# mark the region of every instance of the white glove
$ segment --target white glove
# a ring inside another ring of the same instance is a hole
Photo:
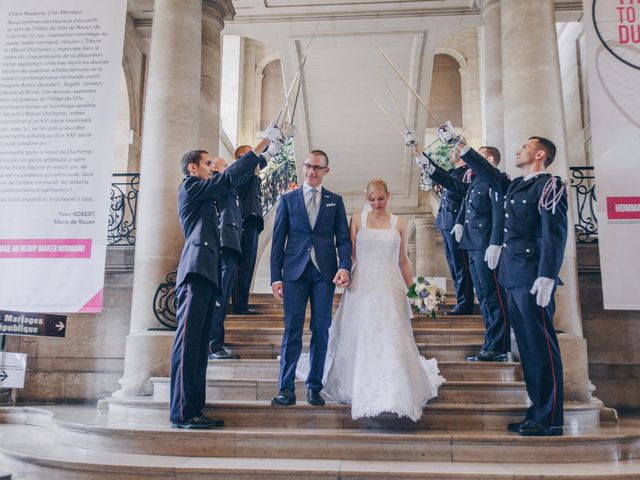
[[[282,149],[284,145],[281,141],[275,140],[277,141],[271,141],[267,149],[267,153],[272,157],[277,156],[280,152]]]
[[[455,240],[459,243],[462,237],[464,229],[463,225],[459,224],[455,224],[450,233],[454,235]]]
[[[497,245],[489,245],[485,253],[484,259],[488,266],[489,270],[495,270],[498,264],[501,253],[501,247]]]
[[[411,131],[407,131],[405,135],[405,145],[408,147],[412,148],[416,147],[417,143],[417,138],[416,140],[415,132]]]
[[[536,295],[536,304],[542,307],[546,307],[550,302],[555,282],[554,280],[546,277],[538,277],[535,281],[529,293]]]
[[[448,121],[438,129],[437,135],[440,140],[444,143],[452,147],[454,147],[458,141],[461,137],[456,132],[450,121]]]
[[[421,153],[415,157],[415,161],[418,166],[428,175],[432,174],[435,170],[435,168],[430,161],[429,156],[425,153]]]
[[[266,139],[272,142],[280,141],[284,138],[282,132],[279,127],[275,126],[275,122],[271,122],[267,129],[259,134],[259,138]]]

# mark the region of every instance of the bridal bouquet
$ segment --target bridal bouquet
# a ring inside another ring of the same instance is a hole
[[[427,281],[424,277],[418,277],[417,282],[411,285],[407,293],[411,303],[419,313],[428,315],[435,319],[438,306],[444,304],[446,299],[446,296],[443,290]]]

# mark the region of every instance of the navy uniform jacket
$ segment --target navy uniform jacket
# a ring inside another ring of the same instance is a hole
[[[264,228],[264,222],[262,212],[261,187],[261,178],[255,175],[239,186],[238,186],[236,190],[240,199],[240,204],[243,220],[253,215],[257,220],[258,228],[258,232],[261,232]],[[262,168],[266,167],[266,160],[261,158],[260,167]]]
[[[449,176],[461,181],[468,168],[466,165],[452,169],[448,172],[434,163],[436,169],[430,176],[433,181],[444,187],[438,212],[436,217],[435,226],[438,230],[449,233],[454,225],[462,204],[463,198],[466,193],[466,187],[461,188],[449,189],[444,183]]]
[[[178,189],[178,214],[185,239],[177,274],[176,286],[182,285],[188,273],[198,273],[214,283],[219,290],[220,283],[220,243],[219,218],[215,203],[215,199],[230,192],[237,185],[248,179],[252,174],[260,158],[252,152],[250,152],[235,162],[222,174],[215,173],[209,180],[203,180],[191,175],[185,178]]]
[[[456,222],[464,227],[462,238],[459,244],[459,248],[465,250],[484,250],[490,245],[500,245],[503,241],[503,226],[504,216],[503,197],[499,192],[491,188],[488,182],[481,177],[474,174],[471,180],[467,185],[467,193]]]
[[[342,197],[322,187],[320,203],[314,228],[310,225],[302,187],[285,194],[280,199],[276,214],[272,237],[272,245],[270,261],[272,284],[277,281],[295,281],[301,276],[311,257],[311,249],[314,248],[318,269],[326,281],[331,282],[339,268],[350,272],[352,265],[352,247],[346,213]],[[339,263],[336,258],[336,248],[338,253]]]
[[[218,209],[219,215],[220,243],[221,247],[231,250],[238,255],[242,254],[241,242],[242,226],[242,216],[240,200],[235,188],[216,198],[216,204]]]
[[[504,218],[502,252],[498,269],[499,282],[504,288],[530,287],[538,276],[554,279],[559,284],[558,275],[563,259],[567,235],[567,195],[565,190],[553,207],[538,206],[545,186],[559,192],[562,187],[561,179],[545,172],[541,172],[525,182],[524,177],[518,177],[512,181],[471,148],[462,158],[474,172],[490,183],[493,189],[504,195]]]

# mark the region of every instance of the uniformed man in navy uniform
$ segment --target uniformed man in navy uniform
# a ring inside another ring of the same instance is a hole
[[[469,268],[485,325],[485,334],[483,346],[478,354],[467,357],[467,361],[506,361],[510,346],[510,329],[506,308],[505,292],[499,284],[494,270],[498,262],[502,242],[504,209],[502,196],[496,191],[492,190],[487,180],[468,169],[461,181],[450,176],[426,156],[432,168],[425,168],[431,179],[449,190],[465,197],[452,230],[459,249],[465,251]],[[487,146],[479,148],[479,153],[495,167],[500,163],[500,152],[494,147]],[[420,146],[416,144],[416,151],[421,152]]]
[[[553,315],[555,310],[554,295],[563,258],[567,235],[567,195],[565,183],[561,179],[546,172],[546,168],[553,162],[556,152],[553,142],[543,137],[535,136],[528,139],[516,153],[516,166],[523,170],[524,176],[510,181],[483,157],[472,149],[448,125],[441,128],[440,135],[442,139],[456,145],[465,161],[476,174],[488,181],[495,190],[505,195],[505,207],[502,251],[498,269],[499,282],[506,290],[509,315],[519,349],[528,394],[532,403],[523,421],[509,424],[508,429],[526,436],[540,436],[563,435],[563,370],[558,341],[553,325]]]
[[[237,268],[244,254],[241,242],[243,223],[243,217],[240,200],[237,190],[247,182],[251,182],[255,175],[251,175],[243,182],[233,189],[216,198],[216,205],[218,209],[220,220],[220,243],[222,252],[221,257],[221,286],[213,316],[209,348],[209,359],[238,359],[238,355],[229,353],[224,347],[224,322],[226,318],[228,304]],[[229,167],[222,157],[215,157],[213,163],[214,171],[221,174]],[[268,162],[260,155],[260,168],[264,168]]]
[[[232,295],[233,313],[241,315],[254,315],[259,313],[249,307],[249,293],[256,263],[259,235],[264,228],[264,223],[262,211],[261,188],[261,180],[257,173],[252,178],[238,187],[237,192],[240,199],[243,222],[241,239],[242,257],[238,265],[231,294]],[[239,158],[252,149],[249,145],[238,146],[234,154],[235,158]]]
[[[452,189],[438,181],[446,176],[461,181],[468,168],[460,158],[455,148],[450,158],[455,168],[447,172],[439,167],[437,178],[432,177],[434,182],[444,187],[438,212],[436,217],[435,226],[442,234],[447,262],[454,284],[457,300],[456,305],[446,315],[468,315],[473,313],[473,285],[468,266],[465,252],[459,249],[452,230],[455,224],[458,213],[459,214],[466,189]]]
[[[213,161],[205,150],[190,151],[183,156],[181,166],[185,177],[178,190],[178,213],[185,240],[176,278],[177,319],[178,324],[172,350],[171,367],[170,420],[177,428],[204,429],[223,426],[223,421],[208,418],[203,413],[206,396],[206,374],[211,323],[217,296],[221,290],[220,245],[219,222],[215,199],[228,192],[251,176],[259,162],[259,156],[268,146],[271,152],[282,146],[280,130],[274,127],[263,133],[263,139],[254,150],[236,162],[222,174],[213,173]]]

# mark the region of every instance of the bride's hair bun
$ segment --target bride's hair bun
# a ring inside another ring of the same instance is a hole
[[[374,191],[383,190],[387,196],[389,193],[387,185],[382,179],[373,179],[369,181],[369,182],[365,191],[365,195],[368,196]]]

